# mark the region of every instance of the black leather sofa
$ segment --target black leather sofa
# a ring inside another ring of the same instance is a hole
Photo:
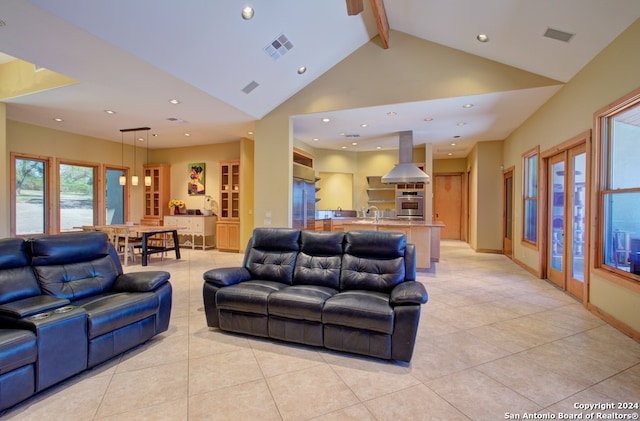
[[[7,408],[44,389],[146,341],[155,335],[168,329],[171,309],[172,291],[168,272],[152,271],[123,274],[123,270],[115,250],[103,232],[84,232],[80,233],[45,236],[26,240],[15,238],[0,239],[0,410]]]
[[[412,356],[419,321],[421,305],[427,302],[428,296],[423,285],[416,281],[415,246],[406,242],[406,237],[401,233],[369,231],[335,232],[301,231],[283,228],[256,228],[247,246],[242,267],[213,269],[204,273],[203,299],[208,326],[228,331],[248,334],[381,358],[409,362]]]

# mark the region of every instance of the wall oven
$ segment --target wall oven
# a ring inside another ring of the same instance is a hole
[[[396,216],[400,218],[417,219],[424,219],[424,190],[412,189],[397,189],[396,206]]]

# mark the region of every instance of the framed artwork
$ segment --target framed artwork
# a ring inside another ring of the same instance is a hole
[[[190,196],[201,195],[205,195],[205,175],[206,163],[189,163],[188,166],[188,193]]]

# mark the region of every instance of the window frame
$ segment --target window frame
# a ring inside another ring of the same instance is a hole
[[[61,193],[60,166],[63,165],[69,165],[87,167],[92,168],[94,180],[93,185],[93,225],[99,225],[98,221],[104,220],[104,211],[101,211],[105,195],[103,183],[103,172],[100,164],[96,163],[59,158],[56,160],[55,171],[55,176],[56,184],[58,187],[56,190],[55,205],[57,213],[57,230],[59,233],[74,232],[74,230],[61,231],[61,207],[60,209],[61,199],[60,195]]]
[[[594,189],[595,233],[592,247],[594,251],[593,270],[619,284],[640,290],[640,276],[606,264],[605,259],[605,246],[606,242],[605,235],[605,202],[608,195],[615,194],[640,193],[640,186],[631,188],[610,189],[611,173],[610,169],[611,145],[610,138],[611,128],[610,119],[633,108],[640,107],[640,87],[630,93],[600,109],[594,113],[594,138],[595,142],[594,153]]]
[[[16,219],[17,211],[16,207],[17,203],[17,193],[15,188],[16,184],[16,160],[30,160],[43,162],[45,166],[44,172],[45,178],[43,185],[44,195],[43,206],[44,210],[43,233],[38,235],[46,235],[54,232],[52,225],[51,212],[52,197],[51,195],[53,175],[53,161],[50,157],[38,155],[26,154],[24,153],[10,152],[10,200],[11,204],[10,209],[10,236],[21,238],[31,237],[36,234],[17,235]]]
[[[540,149],[539,145],[522,154],[522,217],[521,244],[537,250],[539,246],[540,228],[540,172],[541,168]],[[536,224],[535,231],[536,237],[535,241],[526,238],[527,212],[529,202],[534,202],[536,211]],[[536,159],[536,192],[535,196],[529,194],[529,181],[531,177],[530,170],[532,167],[530,163],[534,156]]]

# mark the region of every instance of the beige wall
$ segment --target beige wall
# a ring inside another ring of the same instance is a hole
[[[291,226],[291,155],[293,145],[290,116],[302,114],[458,96],[558,85],[559,82],[433,43],[399,32],[391,31],[390,42],[393,47],[385,50],[375,41],[368,42],[259,121],[256,125],[256,160],[255,175],[256,201],[255,226],[263,226],[266,212],[272,214],[272,225]],[[362,206],[365,195],[363,175],[385,174],[380,166],[374,173],[355,175],[354,183],[355,199],[354,206]],[[430,150],[423,155],[431,154]],[[393,163],[398,161],[394,156]]]
[[[321,189],[317,193],[317,199],[316,210],[334,210],[339,208],[345,210],[355,209],[353,203],[353,173],[321,172],[318,175],[320,179],[316,184],[316,187]]]
[[[10,167],[10,159],[8,149],[7,132],[6,105],[0,101],[0,160],[3,164],[0,173],[0,198],[5,198],[0,207],[0,231],[0,238],[5,238],[10,236],[10,208],[11,204],[9,199],[10,195],[9,193]]]
[[[476,222],[476,250],[488,252],[502,252],[502,208],[503,196],[502,179],[503,175],[502,166],[502,157],[503,141],[491,141],[489,142],[481,142],[477,144],[477,180],[476,185],[477,197],[482,199],[477,201],[475,214]]]
[[[522,168],[521,157],[522,153],[538,145],[542,151],[569,139],[593,126],[593,115],[596,111],[640,86],[640,55],[636,53],[640,36],[640,20],[638,20],[597,56],[566,85],[505,141],[504,150],[504,167],[515,166],[514,176],[515,198],[522,197]],[[591,305],[614,318],[620,323],[640,332],[640,294],[637,289],[632,289],[618,285],[600,271],[590,269],[589,294]],[[515,200],[514,258],[536,271],[540,270],[540,251],[522,246],[519,240],[522,235],[522,200]],[[595,227],[593,207],[589,223],[593,231]],[[591,193],[594,200],[594,183],[591,179]],[[590,245],[591,250],[595,249],[593,236]]]
[[[253,232],[254,224],[253,216],[254,210],[254,194],[255,196],[254,185],[255,145],[253,141],[244,137],[240,142],[241,179],[240,208],[241,215],[240,234],[240,243],[241,251],[244,251],[246,245]]]

